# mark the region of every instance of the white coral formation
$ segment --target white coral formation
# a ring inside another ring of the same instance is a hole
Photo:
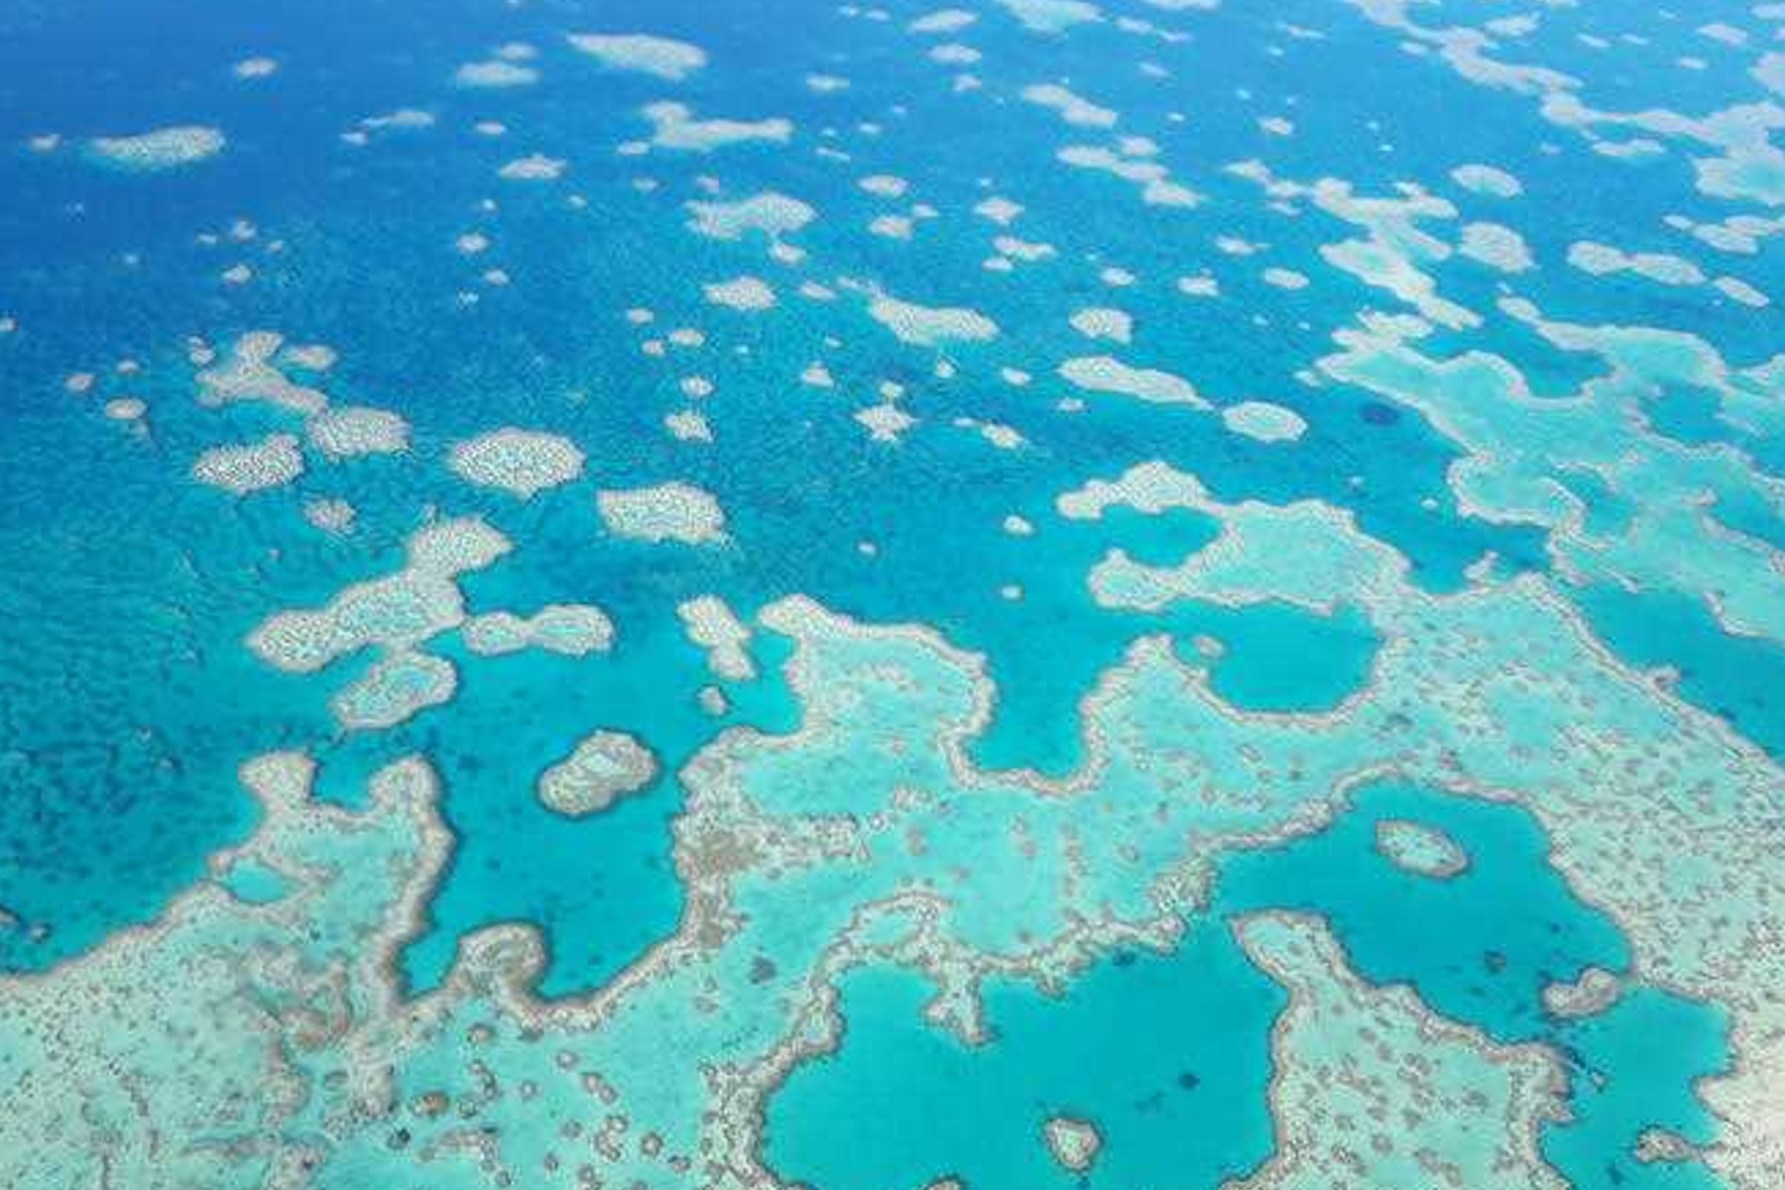
[[[363,810],[351,812],[311,797],[315,763],[299,753],[279,753],[250,759],[239,772],[259,821],[250,840],[209,858],[210,875],[176,897],[153,922],[116,931],[90,952],[69,960],[48,977],[11,973],[3,978],[7,1009],[0,1021],[0,1048],[17,1067],[0,1085],[0,1179],[8,1187],[264,1185],[312,1160],[293,1137],[305,1106],[316,1101],[302,1059],[395,1003],[384,980],[443,866],[452,841],[437,812],[438,784],[426,762],[411,756],[375,774]],[[246,866],[279,873],[281,894],[264,904],[247,905],[228,888],[225,876]],[[68,1090],[78,1108],[47,1095],[48,1086]]]
[[[699,119],[688,106],[670,101],[661,101],[645,107],[641,114],[655,127],[650,145],[667,150],[706,153],[735,144],[751,142],[785,143],[791,139],[794,125],[784,118],[768,118],[751,121],[725,118]]]
[[[400,653],[464,622],[465,611],[456,580],[461,574],[489,566],[512,548],[506,538],[478,518],[438,521],[416,532],[409,541],[407,567],[391,575],[348,587],[319,609],[282,611],[269,618],[250,634],[247,644],[259,657],[283,671],[305,673],[321,670],[336,660],[373,645]]]
[[[199,456],[190,471],[194,479],[239,496],[289,484],[304,472],[304,464],[297,438],[289,434],[274,434],[256,442],[210,448]]]
[[[1207,402],[1200,397],[1189,381],[1166,371],[1132,366],[1114,357],[1106,356],[1071,358],[1060,366],[1058,373],[1072,385],[1088,392],[1129,396],[1146,402],[1160,404],[1178,404],[1200,409],[1208,408]]]
[[[94,138],[85,143],[89,158],[109,166],[130,171],[159,172],[181,168],[207,160],[222,152],[227,142],[223,133],[214,127],[198,125],[181,125],[166,127],[135,135]]]
[[[311,444],[331,460],[363,455],[398,453],[408,449],[410,428],[402,417],[389,411],[363,406],[333,406],[310,418],[307,424],[307,433]]]
[[[1064,517],[1075,520],[1096,520],[1112,507],[1126,507],[1145,514],[1154,515],[1171,508],[1205,509],[1211,501],[1207,490],[1196,476],[1179,470],[1161,461],[1152,461],[1131,467],[1115,480],[1093,479],[1080,488],[1061,494],[1056,500],[1056,509]]]
[[[1044,1136],[1049,1149],[1056,1161],[1065,1169],[1074,1173],[1082,1173],[1090,1169],[1102,1147],[1102,1138],[1098,1129],[1089,1121],[1063,1116],[1048,1118],[1044,1126]]]
[[[1056,84],[1042,84],[1026,87],[1020,95],[1027,102],[1055,111],[1066,123],[1080,127],[1109,128],[1118,122],[1118,113],[1089,101],[1066,87]]]
[[[1133,318],[1121,309],[1094,307],[1079,310],[1070,317],[1070,325],[1083,336],[1092,339],[1104,339],[1123,344],[1131,342],[1133,326]]]
[[[573,48],[596,59],[608,68],[646,74],[667,81],[679,81],[708,64],[707,54],[699,47],[679,40],[644,34],[572,34],[566,39]]]
[[[909,182],[905,179],[897,176],[885,174],[875,174],[860,179],[858,185],[864,192],[880,198],[895,199],[902,197],[909,190]]]
[[[818,216],[814,207],[800,200],[774,191],[765,191],[740,200],[729,202],[690,202],[686,205],[691,217],[689,227],[702,235],[719,240],[735,241],[754,231],[774,239],[802,230]]]
[[[325,372],[332,368],[337,360],[337,354],[332,348],[322,344],[295,344],[282,347],[276,358],[279,364],[317,372]]]
[[[283,336],[273,331],[252,331],[239,336],[219,363],[211,347],[195,339],[189,355],[201,368],[197,375],[200,404],[213,407],[241,403],[262,403],[281,413],[302,417],[310,446],[327,460],[338,461],[360,456],[399,453],[409,448],[409,423],[392,411],[361,405],[334,405],[324,391],[291,379],[285,367],[320,373],[334,366],[335,351],[323,345],[287,345]],[[251,447],[218,447],[204,453],[193,472],[198,479],[240,493],[291,481],[305,470],[297,437],[281,433]]]
[[[222,405],[238,402],[263,402],[292,413],[308,416],[321,412],[328,404],[328,396],[319,390],[293,382],[277,365],[275,359],[284,345],[284,337],[275,332],[255,331],[243,335],[233,344],[225,361],[206,368],[198,374],[201,404]]]
[[[665,429],[678,441],[711,443],[715,438],[710,424],[703,414],[691,409],[680,411],[667,415],[664,420]]]
[[[306,503],[303,510],[305,518],[315,528],[334,534],[345,534],[351,530],[357,518],[357,510],[349,501],[339,498],[317,498]]]
[[[1595,966],[1588,966],[1570,983],[1552,982],[1543,988],[1543,1000],[1546,1010],[1557,1016],[1571,1019],[1595,1016],[1609,1008],[1623,994],[1623,979],[1611,971]]]
[[[448,464],[462,479],[475,485],[500,489],[526,500],[546,490],[575,481],[582,473],[586,456],[573,442],[560,435],[505,426],[454,445]]]
[[[1523,194],[1523,187],[1517,178],[1504,170],[1486,164],[1470,163],[1458,167],[1451,171],[1451,177],[1460,187],[1477,194],[1500,198],[1513,198]]]
[[[536,153],[508,162],[498,170],[498,176],[505,180],[518,181],[552,181],[560,178],[568,165],[565,160]]]
[[[1375,844],[1377,852],[1404,871],[1437,879],[1447,879],[1462,874],[1470,865],[1470,858],[1464,849],[1449,835],[1438,829],[1419,822],[1386,818],[1375,825]]]
[[[523,618],[506,611],[478,615],[466,621],[462,630],[466,645],[474,653],[490,656],[505,655],[533,648],[566,656],[579,657],[611,649],[615,633],[611,619],[596,606],[576,604],[553,604],[545,607],[531,617]]]
[[[707,302],[745,313],[754,313],[770,309],[776,305],[777,299],[770,286],[758,278],[751,276],[742,276],[726,281],[706,284],[703,289]]]
[[[957,8],[948,8],[931,12],[910,22],[905,28],[912,33],[923,35],[940,35],[958,32],[975,23],[979,19],[975,13]]]
[[[959,307],[930,307],[902,300],[883,293],[873,297],[868,308],[870,316],[889,330],[902,342],[923,346],[938,346],[946,343],[987,341],[997,336],[999,328],[992,319],[972,309]]]
[[[604,490],[597,493],[598,510],[608,529],[619,536],[657,543],[671,541],[697,545],[722,543],[727,540],[725,514],[716,497],[702,489],[679,480],[644,488]]]
[[[1143,201],[1146,205],[1185,208],[1198,205],[1202,198],[1197,193],[1172,179],[1169,169],[1154,157],[1157,147],[1125,138],[1118,146],[1074,145],[1065,146],[1056,153],[1056,158],[1064,164],[1081,169],[1104,172],[1138,187]]]
[[[1675,254],[1642,252],[1628,253],[1616,247],[1592,241],[1580,241],[1570,245],[1566,259],[1575,268],[1594,276],[1631,272],[1662,284],[1677,286],[1695,286],[1705,282],[1706,277],[1696,264]]]
[[[349,730],[381,730],[401,724],[423,710],[450,701],[457,689],[456,669],[449,661],[420,652],[399,652],[380,659],[362,677],[339,692],[331,702],[331,710],[340,725]]]
[[[586,737],[566,760],[546,770],[537,781],[536,792],[543,805],[566,816],[579,817],[604,811],[620,797],[649,785],[657,775],[657,761],[649,749],[628,733],[600,729]]]
[[[861,409],[853,415],[854,420],[868,430],[872,439],[879,442],[898,443],[907,431],[917,424],[917,420],[892,401],[884,401]]]
[[[1518,232],[1501,224],[1488,222],[1476,222],[1465,225],[1458,252],[1464,256],[1509,274],[1527,271],[1535,266],[1535,260],[1527,243]]]
[[[1307,422],[1294,411],[1283,406],[1268,402],[1254,400],[1237,403],[1222,410],[1223,423],[1227,429],[1237,434],[1267,443],[1291,442],[1300,439],[1307,429]]]
[[[756,667],[747,649],[753,633],[720,597],[708,594],[682,602],[676,609],[690,641],[706,651],[709,669],[717,676],[732,681],[747,681],[756,678]]]
[[[1291,1001],[1273,1032],[1272,1109],[1283,1133],[1273,1157],[1232,1190],[1277,1190],[1298,1186],[1450,1184],[1523,1190],[1560,1190],[1565,1183],[1543,1159],[1538,1140],[1542,1124],[1563,1114],[1559,1091],[1565,1084],[1557,1054],[1542,1045],[1501,1045],[1479,1031],[1438,1018],[1405,986],[1372,987],[1357,979],[1323,919],[1268,913],[1240,921],[1235,934],[1251,960],[1288,991]],[[1454,1173],[1434,1180],[1422,1158],[1441,1153]]]
[[[500,59],[493,59],[463,64],[455,73],[453,82],[459,87],[473,89],[506,89],[533,85],[540,79],[540,72],[535,68]]]

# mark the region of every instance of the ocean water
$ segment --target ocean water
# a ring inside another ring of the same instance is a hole
[[[817,1189],[965,1186],[1785,1186],[1785,942],[1785,357],[1780,357],[1785,12],[1730,0],[1645,12],[1594,0],[1522,11],[1482,0],[886,0],[387,0],[201,8],[185,0],[13,0],[0,15],[0,895],[0,1183],[10,1186],[808,1185]],[[515,429],[534,435],[479,469],[475,445]]]

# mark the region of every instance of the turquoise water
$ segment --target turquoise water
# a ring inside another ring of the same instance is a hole
[[[867,971],[842,983],[840,1050],[803,1068],[772,1101],[767,1132],[771,1168],[797,1182],[820,1186],[921,1185],[948,1174],[991,1185],[1071,1183],[1040,1142],[1044,1120],[1060,1114],[1097,1122],[1108,1146],[1093,1183],[1207,1186],[1249,1173],[1271,1153],[1269,1122],[1236,1109],[1259,1104],[1274,1072],[1268,1041],[1284,997],[1235,945],[1230,925],[1249,914],[1288,909],[1325,918],[1360,977],[1376,985],[1409,985],[1431,1011],[1506,1043],[1542,1042],[1566,1057],[1568,1121],[1543,1130],[1543,1153],[1573,1185],[1717,1185],[1702,1165],[1640,1165],[1631,1155],[1644,1128],[1665,1127],[1701,1144],[1714,1138],[1715,1126],[1692,1086],[1725,1067],[1726,1023],[1718,1011],[1658,989],[1633,987],[1603,1016],[1572,1022],[1545,1009],[1544,987],[1574,981],[1588,965],[1627,975],[1629,946],[1613,920],[1580,900],[1548,861],[1542,828],[1518,808],[1389,783],[1360,789],[1330,828],[1284,847],[1242,853],[1223,862],[1212,900],[1168,956],[1120,953],[1076,977],[1063,997],[1022,985],[993,986],[984,992],[986,1039],[971,1047],[922,1020],[935,989],[909,972]],[[1438,879],[1400,868],[1377,851],[1377,828],[1383,821],[1410,822],[1442,833],[1468,857],[1467,870]]]
[[[1655,988],[1635,988],[1603,1017],[1580,1022],[1559,1020],[1545,1010],[1542,993],[1547,984],[1573,982],[1588,965],[1627,975],[1629,946],[1611,917],[1583,902],[1548,861],[1548,840],[1529,814],[1512,807],[1392,785],[1359,791],[1350,810],[1315,840],[1279,851],[1248,853],[1225,868],[1216,903],[1235,913],[1287,906],[1326,915],[1360,975],[1375,984],[1410,984],[1433,1010],[1506,1042],[1542,1041],[1568,1056],[1572,1122],[1545,1130],[1544,1148],[1552,1163],[1578,1185],[1716,1185],[1704,1171],[1640,1165],[1629,1157],[1646,1126],[1666,1127],[1703,1143],[1715,1128],[1693,1091],[1694,1080],[1717,1073],[1725,1066],[1726,1024],[1721,1012]],[[1412,821],[1445,833],[1468,853],[1471,867],[1455,879],[1433,880],[1372,860],[1376,824],[1386,818]]]
[[[221,877],[220,882],[237,898],[254,904],[265,904],[277,901],[289,893],[289,884],[276,869],[251,861],[244,861],[234,865]]]
[[[1785,649],[1768,639],[1733,636],[1721,630],[1708,610],[1680,597],[1659,593],[1633,594],[1608,585],[1583,593],[1582,608],[1605,639],[1639,665],[1670,665],[1676,669],[1681,693],[1740,727],[1761,746],[1776,755],[1785,747],[1785,725],[1773,709],[1773,694],[1785,679]]]
[[[0,1019],[0,1184],[171,1185],[753,1184],[756,1162],[821,1190],[924,1185],[1210,1186],[1275,1168],[1313,1119],[1297,1080],[1352,1044],[1347,1017],[1299,1019],[1290,1005],[1366,1002],[1516,1133],[1520,1061],[1555,1061],[1573,1119],[1541,1121],[1508,1164],[1590,1188],[1785,1185],[1785,1137],[1746,1105],[1784,1027],[1770,938],[1785,845],[1785,368],[1778,363],[1785,121],[1778,13],[1729,0],[1663,13],[1590,0],[1525,16],[1489,2],[1010,0],[839,5],[809,0],[391,0],[196,8],[189,0],[15,0],[0,20]],[[344,458],[320,423],[274,400],[208,401],[206,375],[253,331],[283,335],[283,381],[401,422],[392,447]],[[257,631],[395,574],[423,632],[365,614],[328,665],[278,669]],[[554,435],[581,463],[527,499],[454,470],[457,447],[505,426]],[[577,817],[545,804],[540,780],[596,731],[629,735],[656,769]],[[596,607],[612,636],[587,650],[477,651],[466,618]],[[724,524],[696,540],[630,538],[596,496],[671,484],[704,492]],[[348,730],[334,709],[391,658],[404,674],[453,678],[394,726]],[[1377,825],[1400,818],[1442,830],[1471,861],[1449,880],[1400,869],[1377,850]],[[238,494],[203,481],[209,452],[287,435],[302,469]],[[980,972],[981,1044],[921,1020],[938,987],[913,956]],[[802,227],[705,236],[691,207],[773,193],[807,205]],[[476,517],[509,548],[445,579],[419,573],[412,546]],[[1542,993],[1592,965],[1629,985],[1599,1016],[1557,1018]],[[1095,1120],[1104,1143],[1083,1174],[1064,1169],[1041,1141],[1052,1115]],[[692,636],[684,609],[711,595],[736,619],[735,655]],[[1683,1161],[1638,1161],[1646,1129],[1679,1138]],[[740,277],[773,291],[766,309],[719,298]],[[1076,973],[1042,993],[1031,975],[1072,952]],[[912,420],[889,439],[870,432],[889,406]],[[1281,951],[1310,929],[1336,950]],[[666,135],[665,101],[699,123]],[[1460,1169],[1480,1137],[1446,1137]]]
[[[1272,1127],[1263,1097],[1270,1077],[1268,1034],[1284,995],[1248,962],[1220,923],[1194,929],[1169,957],[1121,951],[1075,981],[1065,997],[1046,997],[1024,987],[992,985],[983,992],[987,1042],[975,1048],[924,1024],[920,1013],[935,990],[910,973],[869,970],[842,984],[845,1043],[840,1055],[807,1066],[773,1101],[767,1129],[768,1160],[779,1173],[806,1184],[848,1188],[922,1184],[944,1175],[991,1187],[1074,1185],[1080,1180],[1054,1163],[1041,1138],[1046,1120],[1061,1115],[1096,1121],[1105,1137],[1096,1177],[1115,1184],[1212,1185],[1250,1171],[1271,1151]]]

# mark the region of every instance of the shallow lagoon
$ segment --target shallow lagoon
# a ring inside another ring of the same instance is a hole
[[[841,1050],[799,1070],[770,1103],[766,1144],[770,1167],[794,1181],[819,1186],[923,1185],[951,1175],[970,1185],[1073,1184],[1081,1179],[1052,1160],[1041,1135],[1044,1122],[1057,1114],[1093,1122],[1105,1140],[1091,1183],[1208,1186],[1251,1173],[1272,1153],[1269,1117],[1256,1112],[1274,1075],[1269,1036],[1287,1001],[1283,989],[1248,960],[1231,933],[1238,918],[1282,909],[1321,915],[1360,976],[1374,985],[1409,985],[1429,1010],[1504,1043],[1542,1042],[1566,1056],[1570,1121],[1544,1127],[1544,1153],[1574,1185],[1718,1185],[1702,1165],[1643,1165],[1630,1157],[1643,1130],[1660,1126],[1704,1144],[1715,1128],[1692,1086],[1726,1064],[1724,1022],[1715,1010],[1653,988],[1632,987],[1604,1014],[1575,1022],[1545,1009],[1544,988],[1576,980],[1587,966],[1627,974],[1630,951],[1613,921],[1577,898],[1549,862],[1543,831],[1519,808],[1395,784],[1362,787],[1330,828],[1284,846],[1237,854],[1222,865],[1210,904],[1167,955],[1120,951],[1051,996],[1023,984],[985,989],[985,1037],[971,1046],[922,1018],[935,989],[914,973],[869,969],[843,982]],[[1377,831],[1383,822],[1407,822],[1442,834],[1468,858],[1465,871],[1438,878],[1405,869],[1380,851]]]

